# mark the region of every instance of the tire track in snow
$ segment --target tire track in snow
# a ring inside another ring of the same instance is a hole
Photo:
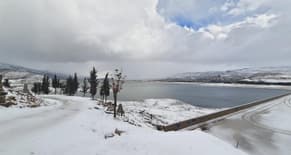
[[[287,102],[287,99],[283,100],[285,101],[279,103],[265,106],[263,106],[257,109],[246,113],[242,115],[242,119],[246,120],[247,121],[253,125],[257,127],[277,133],[286,135],[291,136],[291,132],[290,130],[286,130],[273,127],[266,125],[257,121],[258,116],[268,112],[273,108],[276,106],[287,106],[287,108],[290,108]],[[290,102],[290,99],[288,99],[288,102]]]

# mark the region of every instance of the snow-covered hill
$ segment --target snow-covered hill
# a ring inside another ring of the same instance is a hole
[[[9,79],[12,85],[20,85],[25,83],[32,84],[32,83],[37,81],[41,81],[42,78],[44,74],[49,75],[47,76],[53,77],[55,73],[47,72],[49,71],[44,71],[33,69],[28,68],[20,66],[2,63],[0,63],[0,74],[3,75],[3,79]],[[61,78],[67,77],[65,76],[67,75],[57,73],[57,75]]]
[[[261,68],[248,68],[233,70],[224,71],[204,72],[190,72],[178,74],[168,78],[167,78],[163,80],[170,81],[175,81],[196,82],[210,82],[231,83],[239,83],[266,84],[291,84],[291,67],[263,67]]]
[[[63,77],[67,76],[66,74],[56,73],[54,73],[47,71],[40,70],[28,68],[16,65],[14,65],[3,63],[0,62],[0,73],[16,73],[11,75],[12,78],[25,77],[31,75],[42,75],[46,74],[50,76],[54,76],[54,74],[58,74],[59,77]],[[20,74],[17,74],[18,73]]]

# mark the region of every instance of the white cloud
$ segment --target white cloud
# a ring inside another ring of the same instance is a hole
[[[48,0],[28,0],[24,1],[14,0],[0,1],[0,61],[15,63],[22,63],[32,67],[36,66],[47,69],[53,70],[57,68],[68,71],[74,70],[83,71],[95,63],[105,70],[121,66],[131,75],[137,77],[147,74],[154,77],[176,72],[196,70],[202,69],[210,69],[228,66],[284,65],[291,64],[287,58],[291,56],[290,36],[285,34],[291,33],[290,4],[289,0],[280,0],[271,5],[270,0],[260,0],[256,1],[246,0],[241,0],[237,3],[230,1],[211,1],[186,0],[182,2],[178,0],[141,0],[137,1],[131,0]],[[208,21],[198,30],[188,27],[182,27],[169,18],[176,15],[188,17],[191,22],[202,21]],[[246,14],[241,18],[228,19],[228,13],[235,9],[241,10],[237,14]],[[269,10],[262,12],[255,12],[262,7]],[[150,73],[151,68],[156,68],[154,72]],[[58,67],[63,65],[71,67]]]
[[[234,4],[233,2],[228,2],[225,4],[227,8],[232,7],[231,9],[226,9],[224,10],[228,10],[228,14],[233,15],[238,15],[245,14],[249,12],[254,11],[262,7],[266,7],[266,5],[271,1],[269,0],[239,0],[238,3]]]
[[[269,27],[275,23],[275,19],[279,17],[278,16],[273,14],[267,15],[269,14],[260,14],[262,15],[257,15],[253,17],[248,17],[246,18],[242,21],[237,22],[227,25],[222,26],[216,25],[210,25],[206,27],[200,29],[197,31],[205,34],[203,35],[211,39],[218,39],[218,40],[227,38],[229,33],[234,30],[236,29],[252,27],[264,28],[268,28]]]

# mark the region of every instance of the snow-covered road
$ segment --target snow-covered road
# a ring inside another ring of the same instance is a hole
[[[272,155],[276,154],[281,155],[291,155],[291,150],[290,146],[291,142],[291,126],[290,122],[291,118],[291,96],[287,96],[270,102],[266,104],[255,107],[216,123],[210,128],[209,133],[210,133],[228,142],[233,145],[238,145],[239,148],[250,154],[261,155]]]
[[[6,116],[6,119],[1,118],[0,123],[1,128],[0,133],[1,140],[0,143],[1,147],[7,145],[11,145],[21,138],[26,138],[33,134],[37,132],[44,132],[41,130],[48,130],[49,128],[69,119],[78,113],[82,110],[81,104],[71,101],[60,99],[53,97],[46,96],[42,97],[48,102],[53,102],[56,104],[51,107],[46,108],[34,109],[30,110],[26,109],[25,110],[19,109],[13,113],[6,113],[12,116]]]
[[[41,96],[46,102],[50,102],[51,106],[42,107],[33,109],[29,108],[20,109],[18,108],[0,108],[0,154],[7,155],[82,155],[109,155],[113,154],[130,155],[144,155],[148,154],[153,155],[157,154],[162,155],[191,154],[202,154],[206,155],[219,154],[230,155],[234,154],[239,155],[246,155],[244,153],[230,145],[208,134],[198,131],[168,132],[168,133],[156,131],[152,129],[133,126],[121,121],[112,119],[111,115],[106,114],[101,110],[95,110],[96,102],[87,98],[50,95],[52,96]],[[115,132],[113,131],[117,128],[126,132],[120,136],[116,135],[113,138],[105,139],[104,135]]]

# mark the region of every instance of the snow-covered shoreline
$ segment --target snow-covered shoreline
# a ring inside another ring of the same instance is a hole
[[[255,88],[272,89],[287,90],[291,90],[291,88],[290,86],[276,85],[268,85],[250,84],[246,84],[228,83],[211,83],[193,82],[175,82],[157,81],[143,81],[146,82],[160,83],[175,84],[188,84],[200,86],[204,86],[219,87],[227,87],[244,88]]]
[[[121,117],[122,120],[129,123],[137,126],[154,128],[157,125],[167,125],[181,121],[208,114],[222,110],[226,108],[216,109],[204,108],[191,105],[175,99],[147,99],[143,101],[118,101],[118,104],[122,104],[125,112],[125,116]],[[106,110],[105,107],[100,106],[101,109]],[[99,105],[102,105],[99,99]],[[108,101],[111,102],[113,101]]]

